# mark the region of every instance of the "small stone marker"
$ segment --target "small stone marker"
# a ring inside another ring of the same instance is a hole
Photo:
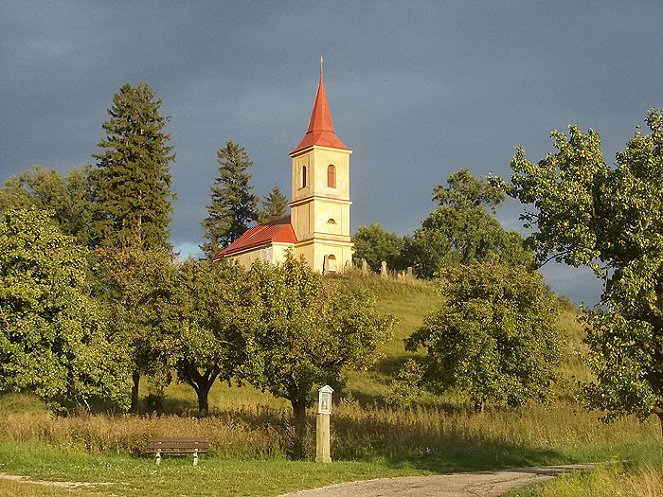
[[[319,389],[318,412],[316,419],[316,457],[315,461],[318,463],[331,463],[330,431],[330,417],[332,405],[332,396],[333,390],[328,384]]]
[[[412,266],[408,266],[407,269],[407,274],[408,278],[413,279],[413,268]]]
[[[367,276],[369,273],[369,267],[367,262],[365,258],[362,258],[362,268],[361,266],[362,274],[363,276]]]
[[[381,266],[381,276],[383,277],[387,277],[388,275],[387,269],[387,265],[386,261],[382,261]]]

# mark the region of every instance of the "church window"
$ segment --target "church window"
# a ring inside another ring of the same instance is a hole
[[[304,166],[302,166],[301,175],[301,188],[305,188],[307,185],[307,168],[304,164]]]
[[[329,165],[327,169],[327,186],[331,188],[336,188],[336,170],[334,165]]]

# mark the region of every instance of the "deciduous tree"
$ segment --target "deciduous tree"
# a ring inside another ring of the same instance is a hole
[[[129,363],[121,343],[110,339],[106,332],[106,318],[101,307],[89,295],[88,271],[85,248],[76,245],[73,238],[62,234],[47,212],[33,207],[27,210],[7,209],[0,216],[0,391],[30,391],[47,400],[55,409],[90,408],[97,401],[114,402],[123,408],[128,406]]]
[[[79,244],[92,248],[99,244],[99,234],[96,230],[96,223],[99,219],[99,206],[95,199],[93,188],[93,173],[89,165],[73,169],[64,176],[57,171],[33,165],[33,168],[7,180],[4,188],[0,189],[0,208],[27,208],[35,205],[38,209],[52,211],[61,231],[65,234],[74,236]]]
[[[462,169],[449,176],[446,187],[439,185],[434,188],[433,199],[440,205],[432,211],[412,237],[406,237],[403,252],[405,260],[414,267],[418,275],[425,278],[432,278],[442,266],[449,264],[467,264],[472,261],[497,256],[503,262],[509,264],[527,264],[532,262],[532,257],[523,247],[523,239],[517,232],[506,232],[494,216],[496,207],[504,201],[506,196],[501,186],[473,176],[468,169]]]
[[[402,269],[401,252],[403,245],[403,238],[393,233],[387,232],[379,223],[375,223],[368,226],[362,226],[358,228],[353,238],[355,249],[354,258],[356,262],[365,259],[370,267],[375,271],[380,271],[382,261],[385,261],[390,269]]]
[[[616,155],[616,167],[611,167],[604,161],[598,134],[591,129],[584,133],[576,126],[569,126],[569,136],[556,131],[551,134],[557,151],[536,163],[526,160],[524,149],[519,146],[512,162],[513,172],[511,194],[525,204],[532,204],[535,209],[525,212],[523,218],[534,231],[530,238],[540,264],[552,258],[576,267],[587,264],[606,283],[600,304],[594,311],[587,310],[587,341],[591,349],[590,364],[598,380],[587,388],[591,405],[608,411],[612,416],[634,412],[644,418],[654,412],[658,415],[663,429],[663,194],[663,110],[653,108],[645,119],[651,133],[644,134],[638,130],[622,152]]]
[[[217,378],[229,379],[236,374],[245,361],[246,348],[239,303],[240,293],[240,282],[243,272],[238,266],[208,261],[187,260],[177,267],[177,278],[171,303],[170,327],[171,359],[178,373],[178,378],[190,385],[196,391],[200,415],[207,415],[209,410],[208,395],[210,390]]]
[[[248,359],[254,374],[248,379],[257,386],[268,390],[276,396],[286,398],[292,405],[297,435],[294,450],[295,458],[303,455],[302,439],[305,425],[306,408],[313,404],[316,390],[325,384],[336,386],[342,383],[344,371],[349,367],[366,368],[377,358],[377,345],[390,336],[393,317],[377,314],[372,301],[360,293],[348,293],[326,284],[321,275],[312,272],[304,262],[289,256],[283,264],[275,266],[259,262],[254,263],[246,278],[245,316],[250,335],[246,342]]]
[[[415,332],[406,342],[407,348],[413,352],[422,346],[428,350],[423,362],[422,384],[427,388],[438,393],[453,389],[465,392],[478,410],[482,410],[486,404],[513,406],[523,405],[530,398],[544,398],[549,393],[557,357],[558,344],[554,325],[557,300],[543,284],[542,276],[521,266],[509,266],[494,260],[447,267],[439,280],[445,300],[440,308],[426,318],[424,326]]]
[[[171,350],[165,339],[168,323],[167,314],[170,309],[175,278],[175,269],[171,262],[172,254],[165,250],[154,250],[132,247],[121,248],[100,248],[96,250],[95,282],[97,299],[100,300],[113,317],[109,327],[116,339],[124,344],[125,350],[132,360],[132,369],[131,410],[135,412],[138,408],[139,383],[143,374],[161,375],[166,374]]]

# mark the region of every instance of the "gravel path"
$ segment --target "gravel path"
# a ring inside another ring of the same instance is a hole
[[[597,466],[592,464],[570,465],[502,470],[429,476],[389,478],[339,484],[315,489],[286,494],[281,497],[386,497],[390,496],[407,497],[497,497],[513,489],[555,477],[564,473],[589,471]]]

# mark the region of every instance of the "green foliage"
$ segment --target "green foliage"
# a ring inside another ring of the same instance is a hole
[[[174,364],[178,374],[178,378],[192,386],[198,395],[199,413],[205,416],[208,412],[208,392],[217,378],[229,379],[236,374],[239,367],[245,362],[244,355],[246,348],[238,314],[239,280],[243,272],[237,266],[205,261],[188,260],[178,265],[176,286],[173,292],[171,313],[172,327],[170,338],[173,343],[170,358]]]
[[[377,346],[389,337],[392,321],[391,316],[381,316],[374,309],[374,303],[358,292],[343,293],[335,286],[325,284],[322,276],[311,271],[305,262],[289,255],[283,264],[275,266],[258,261],[253,264],[247,275],[244,292],[246,296],[244,301],[247,332],[248,380],[255,385],[268,390],[274,395],[288,399],[293,407],[297,432],[294,450],[295,458],[303,455],[302,439],[306,408],[312,404],[316,390],[326,383],[338,388],[342,383],[345,370],[350,367],[364,369],[377,359]]]
[[[523,248],[523,239],[518,233],[505,231],[497,219],[493,217],[496,207],[506,199],[502,186],[480,178],[474,178],[468,169],[462,169],[448,177],[447,188],[439,185],[434,188],[433,197],[439,204],[422,223],[422,227],[414,232],[414,237],[406,237],[403,249],[403,256],[407,265],[413,266],[420,277],[432,278],[442,266],[459,263],[468,265],[471,261],[497,257],[504,263],[527,265],[532,262],[532,255]]]
[[[141,374],[153,374],[163,387],[169,382],[167,363],[170,352],[169,343],[164,340],[175,278],[174,268],[171,263],[172,253],[164,250],[149,250],[133,247],[101,248],[96,250],[95,267],[95,292],[98,299],[113,317],[109,325],[112,334],[124,345],[126,353],[131,355],[134,387],[132,394],[131,405],[132,410],[137,409],[138,393],[138,385]]]
[[[96,181],[96,189],[105,218],[99,222],[99,229],[102,234],[104,245],[114,247],[128,246],[145,247],[153,249],[170,248],[168,244],[172,194],[170,166],[174,159],[173,147],[167,144],[171,136],[164,131],[169,118],[160,115],[161,99],[156,99],[153,91],[146,83],[139,83],[134,87],[125,83],[113,98],[113,105],[108,111],[110,119],[102,124],[107,136],[98,145],[102,151],[95,156],[99,168]]]
[[[533,204],[537,212],[526,212],[523,217],[535,230],[530,239],[540,263],[552,258],[574,266],[587,265],[606,282],[600,305],[595,311],[587,311],[587,342],[591,351],[590,364],[598,381],[587,388],[590,404],[616,415],[633,412],[644,418],[654,411],[663,420],[663,198],[663,110],[652,109],[646,119],[651,134],[643,134],[638,130],[622,152],[616,155],[617,168],[612,169],[604,162],[597,133],[591,130],[584,134],[575,126],[569,126],[569,137],[557,131],[551,134],[557,151],[535,164],[525,159],[525,151],[520,146],[512,162],[513,173],[510,194],[527,204]]]
[[[287,206],[288,204],[286,196],[282,193],[278,185],[275,184],[267,197],[262,200],[263,209],[260,213],[260,223],[265,224],[282,218],[287,215]]]
[[[219,176],[214,180],[214,184],[211,188],[211,203],[208,207],[208,217],[201,223],[207,242],[200,247],[209,258],[214,257],[221,249],[226,247],[236,240],[247,230],[250,223],[258,220],[258,197],[252,193],[251,174],[246,171],[254,163],[244,148],[229,140],[225,146],[217,151],[217,158]]]
[[[352,258],[357,262],[365,259],[372,270],[376,272],[380,270],[382,261],[386,261],[387,265],[390,269],[402,269],[400,254],[403,247],[403,239],[394,233],[388,233],[379,223],[374,223],[368,226],[363,226],[358,228],[353,239],[355,246],[355,252]]]
[[[554,368],[558,358],[558,340],[554,325],[557,304],[555,299],[543,284],[541,276],[520,266],[509,266],[495,262],[475,262],[468,265],[461,265],[446,269],[440,281],[446,301],[426,319],[425,324],[407,340],[407,348],[413,351],[422,346],[426,347],[427,355],[424,360],[423,385],[437,393],[455,389],[466,393],[480,411],[486,404],[516,406],[522,405],[530,398],[542,399],[549,396],[551,383],[555,377]]]
[[[98,244],[99,238],[95,224],[99,217],[99,207],[95,200],[91,167],[87,166],[71,170],[64,176],[54,170],[33,165],[33,168],[7,180],[4,188],[0,189],[0,209],[19,208],[28,208],[33,205],[40,210],[52,211],[61,231],[65,234],[74,236],[78,244],[92,248]]]
[[[28,210],[9,209],[3,212],[0,222],[0,391],[29,391],[46,400],[58,410],[85,406],[88,410],[93,402],[102,399],[125,406],[127,402],[128,371],[126,357],[120,343],[108,339],[105,330],[105,317],[100,306],[89,296],[88,270],[85,249],[75,244],[73,238],[62,234],[47,213],[33,207]]]

